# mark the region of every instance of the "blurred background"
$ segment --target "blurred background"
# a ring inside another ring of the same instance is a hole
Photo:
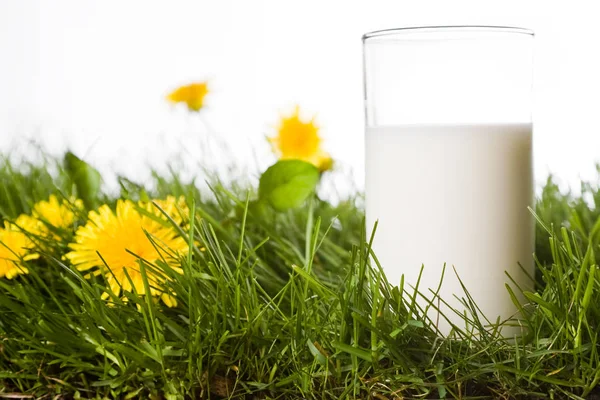
[[[264,136],[273,135],[281,115],[289,114],[297,103],[306,117],[315,116],[327,149],[337,162],[336,182],[344,191],[363,187],[362,34],[369,31],[404,26],[464,24],[522,26],[536,31],[534,126],[536,177],[540,183],[550,171],[560,178],[563,185],[577,185],[578,178],[589,178],[595,175],[595,162],[600,160],[600,119],[596,118],[600,88],[600,55],[596,46],[600,36],[592,1],[553,2],[543,1],[336,1],[262,1],[258,0],[144,1],[4,0],[0,4],[0,152],[29,152],[31,138],[52,153],[59,153],[68,147],[81,157],[101,167],[139,179],[146,177],[148,164],[161,168],[171,158],[221,166],[233,162],[253,177],[275,160]],[[191,115],[183,107],[167,104],[165,96],[179,85],[207,79],[210,91],[200,115]]]

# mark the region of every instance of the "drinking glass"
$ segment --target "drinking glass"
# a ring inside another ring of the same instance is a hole
[[[465,288],[479,308],[478,317],[493,322],[516,317],[516,309],[505,286],[509,283],[518,294],[513,281],[525,290],[533,286],[534,221],[529,209],[533,204],[532,121],[531,117],[533,32],[522,28],[474,26],[443,26],[393,29],[368,33],[363,38],[366,123],[366,215],[369,229],[378,221],[374,242],[374,252],[391,284],[398,285],[404,274],[405,289],[416,286],[419,280],[420,306],[434,305],[429,314],[443,333],[450,333],[450,322],[463,325]]]

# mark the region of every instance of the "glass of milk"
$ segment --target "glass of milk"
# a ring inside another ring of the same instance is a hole
[[[532,289],[534,238],[534,221],[529,209],[533,204],[532,129],[531,115],[533,32],[521,28],[469,26],[449,26],[394,29],[369,33],[363,37],[364,58],[366,123],[366,216],[369,230],[378,222],[374,243],[374,251],[391,284],[398,285],[403,274],[406,291],[416,284],[423,265],[419,290],[427,299],[421,298],[419,304],[424,307],[431,301],[453,322],[464,328],[466,324],[442,302],[440,298],[461,313],[466,310],[459,299],[466,297],[459,281],[458,276],[484,315],[492,322],[518,316],[504,284],[513,285],[507,274],[524,290]],[[444,335],[450,333],[450,325],[437,311],[429,309],[429,314]],[[445,274],[437,297],[433,294],[438,288],[445,264]]]

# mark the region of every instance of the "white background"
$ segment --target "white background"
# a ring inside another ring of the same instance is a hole
[[[541,182],[550,170],[567,184],[576,185],[578,177],[594,178],[594,163],[600,159],[600,63],[598,15],[592,1],[551,2],[547,1],[329,1],[321,0],[283,1],[208,0],[198,1],[65,1],[1,0],[0,11],[0,150],[27,149],[26,138],[34,138],[55,153],[67,146],[98,165],[143,178],[146,162],[159,167],[180,148],[179,142],[189,143],[182,157],[201,162],[212,152],[200,149],[207,131],[226,142],[233,153],[227,159],[256,171],[274,161],[263,137],[272,133],[280,115],[298,103],[309,117],[315,113],[328,149],[344,171],[353,170],[358,187],[363,187],[363,128],[361,36],[367,31],[404,26],[466,24],[523,26],[536,32],[535,101],[534,105],[536,178]],[[201,118],[192,118],[182,109],[165,104],[164,95],[179,84],[208,78],[211,91]],[[211,161],[224,164],[223,158]]]

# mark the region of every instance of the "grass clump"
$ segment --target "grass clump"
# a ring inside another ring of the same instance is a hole
[[[189,210],[183,224],[168,217],[154,217],[186,239],[190,250],[178,258],[182,274],[165,262],[139,259],[138,268],[145,291],[133,289],[105,300],[106,276],[88,276],[63,258],[78,226],[86,224],[86,212],[78,213],[73,228],[52,237],[34,237],[39,258],[27,262],[28,273],[9,280],[0,278],[0,397],[129,398],[282,398],[328,399],[363,398],[386,399],[427,398],[599,398],[600,364],[598,333],[600,321],[600,274],[598,270],[600,215],[600,190],[595,183],[582,183],[582,196],[562,192],[550,178],[537,202],[537,291],[525,294],[528,303],[522,305],[526,335],[517,339],[503,339],[496,329],[485,327],[474,304],[466,303],[473,313],[467,322],[471,329],[455,326],[455,337],[445,339],[413,298],[418,295],[406,287],[393,287],[383,275],[370,250],[371,232],[365,232],[359,197],[335,205],[311,196],[303,208],[280,212],[254,201],[257,189],[208,177],[210,192],[201,192],[193,182],[183,182],[175,175],[155,176],[155,183],[146,187],[122,178],[120,196],[98,193],[95,200],[114,206],[118,197],[134,201],[184,196]],[[65,199],[78,195],[76,182],[60,162],[48,161],[53,166],[17,165],[6,161],[0,169],[0,215],[4,221],[13,221],[52,194]],[[178,304],[172,308],[150,296],[151,276],[159,270],[165,277],[162,290],[175,295]]]

